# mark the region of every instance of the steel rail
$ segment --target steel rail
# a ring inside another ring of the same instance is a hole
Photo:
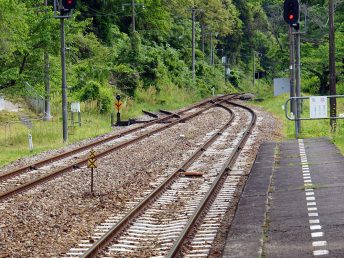
[[[159,111],[164,114],[169,115],[173,115],[178,118],[180,118],[180,115],[177,113],[176,113],[169,111],[160,109]]]
[[[67,157],[86,150],[110,141],[124,136],[150,126],[154,124],[160,123],[175,117],[174,113],[167,116],[166,117],[154,120],[132,129],[127,130],[118,134],[108,137],[80,147],[74,149],[54,156],[28,165],[23,166],[19,168],[0,175],[0,181],[2,181],[33,169],[36,169],[43,166],[51,163],[55,161],[60,160]],[[192,106],[184,110],[178,112],[178,114],[182,114],[192,109],[205,105],[212,100],[205,100]],[[216,101],[222,98],[231,95],[225,95],[227,96],[222,96],[215,99]]]
[[[141,111],[144,113],[144,114],[157,119],[160,117],[158,115],[152,112],[144,110]]]
[[[22,192],[42,183],[48,181],[65,173],[72,170],[76,167],[80,167],[88,162],[88,156],[79,161],[74,162],[74,163],[62,168],[60,168],[46,175],[44,175],[37,179],[12,189],[6,192],[0,194],[0,201],[1,201],[14,195]],[[180,119],[178,119],[168,124],[149,132],[143,134],[133,139],[123,143],[114,146],[100,152],[96,154],[95,158],[99,159],[100,158],[116,150],[118,150],[144,139],[150,137],[150,136],[167,129],[181,122],[183,122],[199,115],[205,112],[209,108],[207,107],[195,113],[189,115]],[[221,102],[233,97],[233,95],[231,95],[219,101],[212,104],[211,106],[214,106]]]
[[[223,185],[228,174],[234,165],[240,153],[252,131],[256,122],[256,116],[255,112],[251,109],[242,105],[230,102],[231,105],[237,106],[243,108],[247,110],[251,113],[252,117],[249,127],[245,131],[242,138],[236,146],[234,150],[229,158],[222,168],[221,171],[213,183],[211,187],[205,196],[202,200],[199,206],[193,215],[189,220],[187,224],[178,238],[170,250],[166,257],[182,257],[181,251],[183,244],[189,235],[192,230],[196,227],[197,222],[201,219],[203,214],[206,212],[207,208],[214,202],[215,196],[219,191]]]
[[[234,119],[234,115],[232,111],[228,108],[224,106],[220,103],[216,103],[212,106],[218,106],[223,108],[230,113],[230,118],[228,122],[214,135],[200,147],[196,150],[194,154],[187,160],[173,173],[166,179],[151,193],[135,207],[123,218],[115,225],[101,238],[90,248],[80,257],[84,258],[95,257],[99,251],[103,250],[107,246],[129,225],[131,221],[132,221],[144,211],[155,200],[178,178],[181,176],[181,172],[186,171],[197,158],[202,155],[203,152],[221,135],[226,128],[228,128]]]

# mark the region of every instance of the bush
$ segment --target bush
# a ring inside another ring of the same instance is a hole
[[[113,99],[112,94],[113,96],[112,91],[110,88],[102,87],[101,84],[95,81],[88,81],[85,88],[83,88],[80,98],[81,101],[94,100],[98,101],[97,102],[98,109],[100,113],[106,113],[110,111],[112,106]]]

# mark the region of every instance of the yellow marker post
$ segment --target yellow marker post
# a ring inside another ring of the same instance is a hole
[[[89,155],[88,163],[87,167],[90,168],[91,168],[91,192],[93,195],[93,176],[94,168],[97,168],[96,161],[97,161],[96,157],[95,152],[92,148]]]
[[[119,112],[121,108],[123,103],[119,100],[118,99],[115,103],[115,107],[117,111],[118,112]]]

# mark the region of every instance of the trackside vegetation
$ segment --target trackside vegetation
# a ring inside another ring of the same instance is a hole
[[[292,123],[285,121],[281,107],[287,96],[271,98],[273,78],[289,77],[288,25],[283,21],[283,0],[135,0],[135,31],[132,22],[132,7],[127,0],[78,0],[73,16],[65,21],[67,86],[68,102],[81,102],[82,126],[72,124],[70,113],[68,122],[69,130],[68,144],[111,131],[110,118],[114,110],[115,95],[120,94],[123,102],[122,119],[134,118],[141,115],[141,110],[174,109],[196,102],[215,93],[251,92],[264,99],[259,105],[280,117],[284,124],[285,137],[293,137]],[[19,113],[0,111],[0,166],[22,157],[50,149],[62,147],[60,27],[59,20],[54,18],[53,0],[0,0],[0,94],[21,106]],[[328,41],[328,0],[304,0],[301,7],[302,15],[307,14],[307,28],[301,19],[301,30],[305,32],[301,37],[302,89],[303,94],[316,95],[327,95],[329,90]],[[337,92],[344,95],[344,1],[337,1],[335,15],[336,41]],[[328,136],[343,150],[342,121],[338,122],[336,134],[329,132],[328,121],[305,122],[301,137]],[[50,97],[52,120],[42,121],[44,115],[41,109],[26,103]],[[191,11],[195,7],[195,79],[192,78],[192,30]],[[265,72],[266,76],[253,84],[253,75],[255,71]],[[32,135],[34,148],[31,153],[28,149],[28,134]],[[49,85],[50,94],[46,89]]]

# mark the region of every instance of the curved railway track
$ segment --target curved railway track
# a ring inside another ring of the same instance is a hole
[[[226,95],[201,102],[177,113],[171,113],[162,118],[156,119],[143,125],[134,128],[115,135],[110,136],[61,154],[27,165],[15,170],[0,175],[0,187],[5,190],[0,191],[0,201],[27,190],[35,186],[52,179],[76,168],[82,167],[86,164],[88,159],[86,151],[98,146],[106,145],[117,139],[121,139],[122,142],[113,146],[108,146],[98,151],[97,150],[96,158],[100,158],[112,152],[120,149],[167,129],[180,122],[184,122],[204,112],[210,107],[212,107],[228,99],[236,97],[236,95]],[[59,165],[50,172],[51,168],[42,171],[38,170],[38,169],[48,165],[54,164],[54,162],[59,162],[69,158],[68,165]],[[182,117],[180,116],[194,109],[203,107],[206,106],[194,113]],[[83,156],[74,160],[73,155]],[[131,135],[138,132],[142,132],[139,136]],[[158,127],[148,131],[147,127]],[[169,122],[165,125],[159,125],[163,122]],[[30,178],[29,182],[22,178]],[[37,177],[31,181],[31,177]]]
[[[111,217],[97,227],[91,241],[87,239],[80,242],[77,248],[73,248],[65,255],[69,257],[96,257],[100,256],[111,257],[176,257],[180,256],[191,257],[206,257],[208,254],[220,223],[220,219],[229,207],[237,185],[241,179],[241,175],[229,175],[256,122],[256,116],[252,109],[225,100],[215,104],[225,109],[230,113],[228,121],[217,131],[212,133],[207,141],[187,160],[167,178],[156,182],[156,189],[141,201],[132,203],[127,213]],[[228,104],[236,110],[244,110],[246,119],[245,126],[239,124],[240,118],[236,118],[233,111],[227,106]],[[240,132],[231,132],[231,126],[235,122]]]

